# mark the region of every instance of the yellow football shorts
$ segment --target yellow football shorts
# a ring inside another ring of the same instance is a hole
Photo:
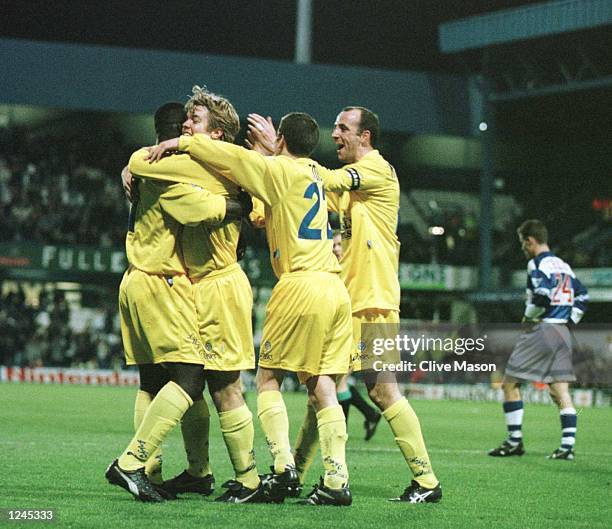
[[[253,298],[251,286],[247,277],[239,265],[235,263],[223,269],[212,272],[194,284],[195,299],[200,339],[204,346],[205,370],[228,371],[255,369],[255,356],[252,327],[252,312]]]
[[[373,346],[382,340],[395,339],[399,331],[399,312],[394,310],[372,309],[365,309],[352,314],[353,345],[351,359],[351,367],[353,371],[369,370],[374,368],[374,362],[399,363],[401,358],[399,350],[395,349],[382,351]]]
[[[122,336],[127,365],[169,362],[204,364],[204,348],[199,337],[193,287],[186,275],[178,275],[172,277],[148,274],[130,266],[124,274],[119,289],[119,304]]]
[[[302,383],[314,375],[335,375],[347,373],[352,345],[351,310],[350,300],[345,285],[337,274],[322,272],[296,272],[283,275],[273,290],[267,306],[259,357],[259,366],[270,369],[279,369],[296,372]]]

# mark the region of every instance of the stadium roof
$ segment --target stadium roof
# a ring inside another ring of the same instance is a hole
[[[0,36],[27,39],[206,53],[288,60],[293,60],[296,0],[262,0],[249,2],[242,0],[168,0],[164,2],[112,0],[98,2],[77,0],[54,0],[50,2],[35,0],[3,0],[0,21]],[[369,0],[313,0],[313,63],[429,71],[459,72],[460,67],[455,61],[438,50],[438,26],[444,22],[481,13],[533,3],[537,0],[386,0],[382,2]]]
[[[612,3],[608,0],[568,0],[548,2],[536,5],[480,15],[442,24],[440,28],[440,48],[446,54],[524,40],[539,38],[566,33],[591,29],[601,26],[612,24]]]

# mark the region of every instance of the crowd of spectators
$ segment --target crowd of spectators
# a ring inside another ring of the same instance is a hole
[[[119,180],[119,173],[135,146],[126,145],[117,131],[99,126],[95,135],[85,134],[77,127],[71,132],[10,127],[2,129],[0,136],[0,220],[3,228],[0,232],[0,242],[36,242],[50,244],[81,244],[102,247],[121,247],[124,242],[128,208]],[[400,224],[398,236],[402,244],[401,259],[406,262],[477,266],[479,255],[479,231],[478,218],[475,211],[458,206],[438,209],[432,214],[420,211],[423,220],[439,231],[424,235],[409,224]],[[568,211],[558,222],[550,220],[553,249],[576,267],[593,266],[609,266],[612,259],[611,251],[612,225],[609,218],[591,223],[584,233],[571,232],[572,226],[581,226],[579,222],[567,222]],[[520,219],[510,220],[506,230],[493,230],[493,264],[520,267],[524,265],[514,233]],[[265,241],[257,236],[250,244],[265,247]]]
[[[121,246],[124,240],[128,209],[119,181],[119,172],[129,156],[129,150],[122,145],[119,137],[110,135],[100,142],[98,137],[67,137],[60,135],[34,133],[26,129],[14,128],[3,132],[0,143],[0,222],[3,228],[0,232],[0,242],[15,242],[28,241],[52,244],[81,244],[102,247]]]
[[[38,307],[28,304],[22,290],[13,290],[0,297],[0,365],[27,367],[72,367],[110,369],[120,368],[123,363],[123,352],[119,330],[117,325],[116,310],[108,310],[97,324],[93,321],[83,328],[78,330],[71,323],[71,311],[62,291],[55,291],[42,296]]]

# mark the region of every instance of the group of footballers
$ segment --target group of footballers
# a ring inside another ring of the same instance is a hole
[[[254,113],[248,116],[248,148],[232,144],[240,127],[237,111],[227,99],[196,85],[186,106],[174,102],[161,107],[155,116],[158,145],[134,152],[122,177],[133,201],[126,243],[129,266],[120,285],[119,302],[126,362],[138,366],[141,380],[134,408],[135,434],[123,452],[107,469],[106,478],[142,501],[161,502],[184,492],[213,493],[215,483],[208,456],[209,411],[203,393],[206,383],[219,417],[221,431],[235,474],[216,501],[232,503],[277,502],[300,495],[308,468],[320,448],[325,473],[303,504],[349,506],[352,502],[345,451],[347,436],[345,416],[337,394],[337,381],[351,370],[363,372],[369,395],[387,421],[410,470],[408,487],[394,500],[412,503],[437,502],[443,497],[439,482],[433,471],[417,417],[391,373],[373,372],[371,352],[362,346],[362,332],[369,325],[384,329],[399,324],[399,243],[396,235],[400,194],[397,174],[376,148],[380,132],[378,116],[364,107],[346,107],[338,114],[332,134],[343,169],[329,170],[309,158],[319,142],[319,128],[313,117],[299,111],[285,115],[275,131],[270,120]],[[252,415],[243,398],[239,371],[256,368],[251,322],[252,290],[236,259],[241,225],[245,219],[266,230],[272,267],[278,280],[267,306],[257,370],[257,413],[274,463],[269,474],[259,475],[253,452],[254,429]],[[294,372],[307,389],[306,415],[294,445],[290,443],[288,415],[280,389],[285,373]],[[189,467],[168,482],[161,478],[161,445],[167,434],[180,423]],[[340,261],[334,256],[327,210],[339,213],[343,254]],[[375,412],[366,421],[371,434],[381,415]],[[350,391],[344,385],[339,392],[343,403]]]

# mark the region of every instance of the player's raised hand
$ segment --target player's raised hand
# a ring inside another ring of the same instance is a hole
[[[127,198],[131,203],[135,203],[138,199],[138,195],[137,186],[133,186],[134,179],[132,174],[129,170],[127,164],[123,169],[121,173],[122,184],[125,194]]]
[[[179,147],[179,137],[166,140],[161,142],[155,146],[147,147],[149,153],[147,159],[149,163],[153,163],[159,161],[163,156],[167,152],[173,151],[177,151]]]
[[[253,113],[248,115],[247,146],[263,154],[275,154],[276,131],[270,117],[265,118],[258,114]]]
[[[245,140],[245,146],[250,149],[260,153],[265,156],[273,155],[274,151],[269,149],[254,138],[251,132],[247,130],[247,136]]]

